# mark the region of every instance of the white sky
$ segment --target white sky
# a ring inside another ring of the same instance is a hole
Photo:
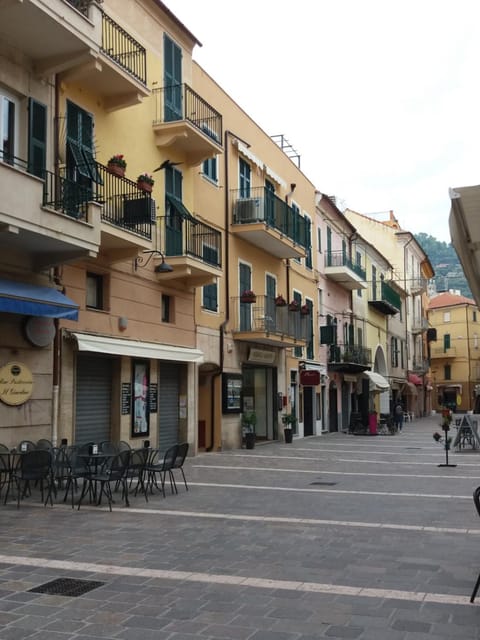
[[[301,156],[301,170],[322,192],[336,196],[340,208],[348,207],[369,215],[393,210],[403,228],[416,232],[423,231],[449,243],[448,217],[450,208],[448,188],[480,183],[478,160],[480,152],[480,2],[476,0],[289,0],[281,0],[163,0],[203,45],[194,49],[194,58],[269,135],[283,134]]]

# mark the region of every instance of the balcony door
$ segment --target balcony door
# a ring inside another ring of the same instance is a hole
[[[171,256],[183,255],[183,218],[180,212],[174,207],[170,201],[166,197],[165,212],[166,210],[165,223],[165,254]],[[165,168],[165,193],[181,201],[182,201],[182,183],[183,177],[181,172],[172,167]]]
[[[164,35],[164,118],[165,122],[175,121],[183,119],[182,98],[182,53],[181,48],[177,45],[166,35]]]
[[[244,263],[240,263],[239,268],[239,288],[240,294],[244,291],[252,290],[251,267]],[[240,331],[250,331],[252,326],[252,317],[251,308],[253,306],[249,303],[244,303],[240,302]]]

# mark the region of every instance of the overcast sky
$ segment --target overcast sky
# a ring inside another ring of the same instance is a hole
[[[245,0],[236,3],[228,0],[163,0],[203,45],[194,49],[194,58],[269,135],[283,134],[301,156],[301,170],[324,193],[336,196],[340,208],[348,207],[372,216],[393,210],[403,228],[416,232],[423,231],[449,243],[448,218],[450,206],[448,188],[480,183],[480,40],[479,33],[480,4],[479,0],[295,0]]]

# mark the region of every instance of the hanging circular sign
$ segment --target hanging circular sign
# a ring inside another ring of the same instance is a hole
[[[52,343],[55,336],[55,327],[53,318],[30,316],[25,322],[25,333],[28,340],[32,345],[39,347],[47,347]]]
[[[0,400],[8,405],[14,406],[22,404],[28,401],[32,395],[33,387],[33,379],[31,371],[23,364],[15,362],[10,362],[0,368]]]
[[[457,406],[460,406],[462,402],[462,398],[460,394],[459,393],[456,397],[456,402]]]

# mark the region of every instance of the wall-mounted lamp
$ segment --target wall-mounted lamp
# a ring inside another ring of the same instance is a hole
[[[137,270],[139,265],[143,266],[147,266],[151,259],[155,256],[159,256],[162,258],[162,262],[155,267],[154,270],[157,273],[168,273],[173,271],[173,267],[165,262],[164,254],[160,251],[156,250],[144,250],[142,254],[149,254],[148,257],[141,256],[137,256],[134,261],[134,267],[135,271]]]

